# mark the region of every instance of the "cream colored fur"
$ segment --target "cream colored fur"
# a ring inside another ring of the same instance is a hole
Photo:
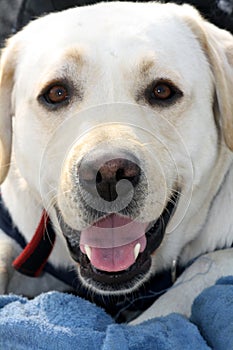
[[[133,152],[144,161],[144,168],[150,190],[140,214],[140,220],[150,221],[159,216],[172,190],[178,171],[181,194],[177,210],[169,225],[163,241],[152,257],[152,266],[145,280],[158,271],[169,268],[175,258],[184,264],[197,257],[201,256],[180,278],[175,286],[154,304],[138,321],[174,311],[189,315],[192,302],[196,295],[222,275],[233,274],[232,252],[223,248],[230,247],[233,241],[233,154],[233,38],[228,32],[218,29],[204,20],[192,7],[152,3],[110,3],[74,9],[46,16],[33,22],[9,40],[2,54],[0,85],[1,192],[6,205],[16,225],[29,242],[39,221],[44,202],[41,193],[48,194],[46,201],[51,204],[58,203],[69,225],[79,230],[87,226],[87,219],[78,202],[73,200],[71,172],[74,161],[78,161],[96,145],[107,142]],[[20,248],[2,232],[0,238],[0,293],[16,292],[34,295],[53,288],[66,291],[66,287],[43,276],[45,286],[33,279],[21,277],[18,273],[12,271],[11,262]],[[177,85],[184,93],[179,102],[167,108],[149,105],[137,96],[150,82],[159,78],[167,79]],[[42,89],[52,81],[63,79],[72,80],[77,92],[69,106],[55,111],[48,111],[37,99]],[[53,264],[77,268],[70,256],[59,226],[54,208],[50,206],[50,216],[57,230],[57,242],[50,259]],[[81,116],[75,128],[70,127],[69,133],[59,135],[62,142],[48,149],[55,131],[76,114]],[[128,106],[132,112],[125,121],[125,108],[120,106]],[[43,163],[45,149],[51,162]],[[75,139],[75,132],[78,138],[72,146],[68,142]],[[66,158],[65,147],[72,148]],[[175,163],[171,162],[171,152]]]

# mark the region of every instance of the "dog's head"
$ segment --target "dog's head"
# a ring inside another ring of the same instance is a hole
[[[170,265],[173,258],[178,256],[185,244],[194,238],[198,231],[198,226],[184,233],[188,223],[200,208],[195,205],[188,207],[191,195],[200,207],[206,202],[212,179],[216,176],[216,165],[233,147],[233,100],[230,95],[233,88],[233,40],[230,34],[217,28],[203,20],[195,10],[188,6],[149,4],[116,3],[91,6],[49,15],[33,22],[9,40],[1,61],[0,113],[1,167],[1,182],[5,179],[11,159],[12,129],[13,123],[13,157],[18,171],[38,198],[42,196],[45,203],[49,203],[48,212],[55,213],[83,283],[99,292],[116,293],[134,290],[157,271]],[[207,203],[200,218],[201,226]]]

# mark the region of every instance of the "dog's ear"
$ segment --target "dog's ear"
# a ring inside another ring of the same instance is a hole
[[[18,49],[17,41],[14,37],[9,39],[5,49],[3,49],[0,61],[0,183],[3,182],[7,174],[10,164],[11,157],[12,137],[12,117],[14,113],[12,106],[12,94],[14,83],[15,70],[17,65]]]
[[[190,6],[184,5],[188,11],[186,12],[185,19],[192,31],[199,41],[204,52],[209,62],[212,71],[215,84],[215,88],[217,108],[214,108],[216,121],[220,125],[225,142],[229,149],[233,151],[233,75],[233,37],[229,32],[225,31],[206,21],[192,8]]]

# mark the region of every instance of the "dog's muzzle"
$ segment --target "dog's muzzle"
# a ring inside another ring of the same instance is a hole
[[[79,272],[82,278],[89,285],[99,289],[109,291],[132,290],[133,286],[145,277],[151,267],[151,255],[161,244],[167,224],[170,219],[177,201],[175,197],[168,201],[161,216],[150,222],[143,222],[138,219],[147,191],[145,172],[138,158],[132,153],[116,149],[112,152],[105,152],[96,148],[84,156],[73,169],[77,199],[87,222],[87,226],[79,232],[71,229],[64,221],[59,212],[61,227],[66,238],[71,255],[79,264]]]

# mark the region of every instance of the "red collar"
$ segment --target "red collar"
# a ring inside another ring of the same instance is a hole
[[[13,267],[18,271],[26,275],[33,277],[38,277],[42,272],[52,250],[54,246],[56,236],[47,212],[44,209],[38,226],[31,240],[24,248],[20,255],[15,259],[13,263]]]

